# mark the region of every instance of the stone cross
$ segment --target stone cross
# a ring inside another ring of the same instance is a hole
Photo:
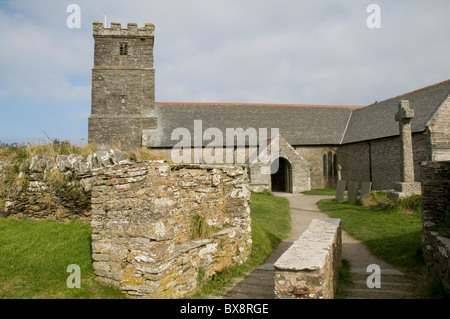
[[[401,182],[414,182],[414,172],[413,151],[412,144],[411,125],[411,121],[414,117],[414,111],[410,109],[408,100],[401,100],[398,105],[398,112],[395,117],[395,120],[399,122],[399,126],[401,145]]]

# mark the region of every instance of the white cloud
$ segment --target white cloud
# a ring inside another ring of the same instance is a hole
[[[278,0],[170,0],[96,1],[80,0],[75,2],[81,6],[81,30],[71,30],[66,27],[66,7],[74,1],[8,1],[9,9],[0,9],[0,29],[2,33],[2,43],[7,43],[0,51],[0,96],[26,99],[31,103],[48,101],[54,105],[80,103],[80,114],[86,114],[90,107],[90,79],[93,55],[92,21],[103,21],[105,10],[109,22],[120,22],[124,28],[129,21],[141,25],[150,22],[156,24],[155,41],[156,97],[158,101],[239,102],[341,104],[367,104],[447,79],[450,72],[448,60],[450,45],[448,39],[450,2],[446,0],[396,2],[384,0],[375,1],[381,8],[381,29],[368,29],[366,25],[368,0],[318,1]]]
[[[89,57],[89,48],[82,36],[77,35],[67,39],[67,31],[63,28],[52,28],[44,23],[40,23],[21,14],[14,14],[8,15],[0,10],[0,28],[3,32],[2,41],[5,46],[0,52],[0,67],[2,71],[0,80],[3,84],[0,94],[5,97],[19,96],[24,99],[40,102],[44,101],[53,102],[84,100],[90,97],[90,88],[88,83],[80,84],[71,84],[70,77],[74,75],[89,75],[88,66],[84,57]]]

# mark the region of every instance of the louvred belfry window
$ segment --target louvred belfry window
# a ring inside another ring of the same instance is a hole
[[[120,47],[119,54],[122,56],[124,56],[128,54],[128,47],[127,43],[120,43]]]

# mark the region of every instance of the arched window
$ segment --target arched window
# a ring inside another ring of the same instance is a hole
[[[333,156],[331,151],[329,151],[328,154],[328,176],[333,176]]]
[[[335,176],[339,175],[337,173],[337,156],[335,153],[333,156],[333,166],[334,176]]]
[[[327,176],[327,156],[325,153],[323,156],[323,176]]]

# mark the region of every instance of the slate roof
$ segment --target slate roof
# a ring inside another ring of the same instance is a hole
[[[157,102],[156,106],[159,119],[158,124],[162,131],[160,147],[173,147],[179,140],[171,141],[171,134],[174,129],[180,127],[187,128],[193,134],[194,120],[202,120],[203,131],[212,127],[220,129],[223,134],[224,144],[226,128],[255,128],[258,132],[259,128],[279,128],[280,134],[292,145],[313,145],[336,144],[340,143],[351,113],[356,108],[351,106],[323,106],[280,104],[250,104],[200,103],[167,103]],[[203,145],[207,145],[211,141],[204,141]],[[268,137],[271,131],[268,130]]]
[[[193,136],[194,120],[202,120],[203,133],[207,128],[219,128],[223,134],[224,144],[226,128],[241,128],[245,130],[249,128],[279,128],[281,135],[292,145],[339,145],[398,135],[399,131],[395,116],[398,110],[398,101],[403,100],[409,100],[410,106],[415,111],[415,117],[412,121],[412,133],[424,131],[427,123],[442,103],[450,95],[450,79],[424,88],[364,107],[356,106],[282,104],[194,103],[171,103],[157,102],[156,107],[160,132],[160,147],[173,147],[180,140],[171,140],[171,132],[177,128],[187,128]],[[203,146],[207,145],[211,141],[203,141]]]
[[[350,121],[343,140],[342,144],[350,143],[380,138],[399,135],[399,129],[398,122],[395,121],[395,115],[398,111],[398,104],[400,100],[409,100],[410,107],[414,110],[415,117],[411,120],[412,133],[425,131],[427,123],[442,103],[450,94],[450,80],[448,80],[411,92],[380,102],[353,111]]]

